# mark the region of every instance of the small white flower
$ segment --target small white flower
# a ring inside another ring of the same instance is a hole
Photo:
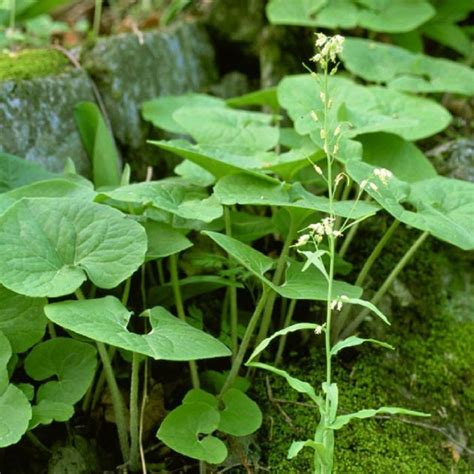
[[[338,143],[336,143],[333,148],[333,155],[336,155],[337,154],[339,150],[339,146]]]
[[[299,247],[303,246],[307,244],[310,238],[310,235],[308,234],[303,234],[305,235],[300,236],[296,243],[295,245],[294,243],[294,247]]]
[[[376,192],[378,191],[378,187],[375,183],[371,182],[370,181],[369,185],[372,190]]]
[[[318,165],[314,165],[313,167],[316,173],[321,176],[323,175],[323,171],[322,170]]]
[[[327,106],[329,110],[332,106],[333,102],[333,101],[334,100],[330,99],[329,98]]]
[[[321,139],[325,139],[326,137],[326,131],[323,127],[320,131],[320,135]]]
[[[338,136],[340,134],[341,130],[340,126],[338,125],[334,131],[334,136]]]
[[[316,47],[322,47],[327,42],[328,38],[324,33],[316,33],[317,39],[315,43]]]
[[[339,238],[343,236],[343,233],[342,232],[338,230],[334,230],[332,234],[334,237]]]
[[[362,182],[361,180],[360,186],[359,184],[361,190],[364,190],[366,188],[368,181],[369,180],[363,180]]]
[[[324,104],[326,100],[326,98],[325,93],[321,91],[320,94],[320,99]]]
[[[310,224],[308,227],[309,229],[319,235],[324,235],[325,231],[324,226],[322,223],[313,223],[315,224]]]
[[[317,115],[315,111],[311,111],[311,113],[310,114],[312,119],[316,122],[319,120]]]
[[[316,335],[320,335],[322,333],[323,327],[324,326],[318,325],[317,325],[314,331]]]
[[[393,173],[389,170],[384,168],[377,168],[375,169],[374,170],[374,175],[381,181],[384,186],[387,186],[389,180],[393,177]]]

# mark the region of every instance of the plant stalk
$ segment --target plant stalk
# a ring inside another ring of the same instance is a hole
[[[174,254],[169,257],[169,267],[171,279],[171,283],[174,296],[176,309],[178,317],[184,322],[186,322],[186,317],[180,287],[178,273],[177,256],[178,255]],[[200,388],[200,383],[196,361],[189,361],[189,364],[193,388]]]
[[[286,328],[286,327],[290,326],[294,312],[296,306],[297,300],[293,299],[290,302],[286,315],[282,328]],[[278,365],[280,362],[286,345],[287,335],[285,335],[280,338],[278,347],[277,352],[275,358],[275,365]]]
[[[256,326],[264,309],[270,289],[268,287],[264,286],[262,294],[248,324],[240,345],[239,350],[234,360],[230,371],[219,395],[221,397],[231,386],[235,380],[242,365],[248,347]]]
[[[93,21],[93,33],[96,38],[99,36],[100,28],[102,13],[102,7],[103,1],[101,0],[95,0],[95,5]]]
[[[417,239],[408,250],[393,269],[377,292],[375,294],[371,300],[372,304],[376,305],[385,294],[391,286],[396,278],[407,264],[418,249],[423,243],[429,235],[429,231],[424,231]],[[369,312],[369,309],[363,309],[359,314],[342,332],[341,337],[343,339],[353,334]]]
[[[138,401],[139,383],[140,361],[140,357],[138,353],[133,352],[132,357],[131,386],[130,384],[130,408],[129,406],[130,414],[130,470],[135,473],[139,468],[139,416]]]

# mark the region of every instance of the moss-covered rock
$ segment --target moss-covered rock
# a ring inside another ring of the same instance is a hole
[[[34,50],[26,50],[16,53],[6,53],[0,54],[0,81],[15,81],[42,77],[50,75],[55,75],[66,70],[68,66],[68,60],[63,54],[56,50],[44,49],[38,49]]]
[[[392,326],[383,332],[384,339],[396,347],[394,352],[366,345],[357,350],[342,352],[336,361],[334,379],[338,384],[340,396],[340,412],[349,412],[382,406],[400,406],[430,413],[431,418],[398,417],[380,418],[353,422],[336,433],[336,443],[334,472],[342,474],[441,473],[472,473],[474,466],[469,438],[474,429],[474,321],[465,315],[465,305],[452,304],[467,290],[452,273],[472,274],[472,268],[464,267],[455,250],[440,247],[435,241],[429,241],[420,251],[401,279],[402,284],[413,294],[413,305],[403,306],[393,294],[391,304]],[[265,459],[260,463],[269,467],[271,472],[285,472],[296,473],[311,472],[312,456],[310,449],[290,461],[285,458],[291,441],[312,438],[317,422],[317,410],[294,402],[308,402],[291,390],[282,378],[270,377],[272,398],[289,401],[282,404],[269,400],[267,385],[261,379],[258,385],[259,398],[263,401],[264,427],[259,434]],[[319,387],[324,378],[321,348],[313,348],[309,358],[288,361],[286,368],[290,373]],[[372,273],[377,282],[381,279],[406,250],[413,238],[412,231],[400,230]],[[374,327],[365,329],[367,335],[373,336]],[[362,244],[367,246],[371,237],[369,233]],[[460,258],[466,262],[466,254],[461,254]]]

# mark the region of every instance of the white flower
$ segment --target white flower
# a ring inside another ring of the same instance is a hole
[[[301,236],[300,236],[296,243],[295,245],[294,243],[294,247],[300,247],[305,245],[307,244],[310,238],[310,236],[309,234],[305,234]]]
[[[325,92],[320,92],[320,100],[324,103],[325,103],[326,97],[324,93]]]
[[[378,191],[378,187],[375,183],[371,182],[370,181],[369,185],[372,190],[376,192]]]
[[[339,146],[338,143],[336,143],[333,148],[333,155],[336,155],[337,154],[339,150]]]
[[[319,235],[324,235],[325,231],[324,227],[322,223],[313,223],[315,224],[310,224],[308,227],[309,229]]]
[[[320,131],[320,135],[321,139],[325,139],[326,137],[326,131],[323,127]]]
[[[316,122],[318,121],[318,117],[315,111],[311,111],[310,115],[312,119]]]
[[[334,237],[338,238],[343,236],[343,233],[342,232],[338,230],[334,230],[332,234]]]
[[[381,181],[384,186],[387,186],[389,180],[393,177],[393,173],[389,170],[384,168],[375,168],[373,172],[376,177]]]
[[[328,41],[328,37],[323,33],[316,33],[317,39],[315,43],[316,47],[322,47]]]
[[[365,189],[368,183],[368,180],[365,180],[361,181],[360,185],[360,189],[363,190]]]
[[[338,125],[334,131],[334,136],[338,136],[340,134],[341,130],[340,126]]]
[[[321,176],[323,175],[323,171],[322,170],[318,165],[314,165],[313,167],[316,173]]]

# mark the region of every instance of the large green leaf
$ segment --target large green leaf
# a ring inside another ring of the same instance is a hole
[[[410,184],[393,178],[389,181],[387,187],[378,182],[377,192],[368,186],[367,191],[378,203],[398,220],[408,225],[429,233],[438,238],[466,250],[474,249],[474,221],[472,217],[474,213],[474,184],[464,181],[442,177],[437,177]],[[374,168],[368,164],[360,162],[348,162],[347,171],[352,178],[359,183],[371,176]]]
[[[217,107],[187,107],[178,109],[173,115],[173,119],[190,135],[201,145],[214,146],[236,152],[242,152],[248,154],[261,151],[266,151],[276,146],[279,138],[278,128],[271,125],[273,117],[267,114]]]
[[[8,446],[17,443],[28,428],[28,424],[32,414],[30,405],[26,396],[21,389],[9,383],[8,376],[7,364],[12,355],[12,350],[8,339],[7,339],[0,330],[0,411],[1,415],[0,420],[0,448]]]
[[[366,0],[362,1],[348,0],[291,0],[271,0],[267,7],[267,14],[270,22],[275,24],[298,25],[302,26],[351,29],[357,26],[380,32],[406,32],[414,29],[432,17],[436,10],[425,0]]]
[[[182,233],[175,229],[170,225],[165,223],[153,221],[147,221],[144,225],[147,233],[148,245],[148,249],[146,255],[147,259],[152,259],[163,258],[180,252],[192,246],[192,242],[188,239]]]
[[[279,206],[291,209],[304,209],[325,212],[329,212],[329,198],[315,195],[307,191],[300,183],[288,184],[275,179],[240,173],[221,178],[214,188],[214,193],[221,203],[227,205],[239,204],[244,205],[252,205]],[[334,204],[334,214],[346,217],[350,216],[356,219],[366,215],[376,214],[377,208],[372,203],[360,202],[356,204],[352,201],[340,201]]]
[[[41,340],[44,334],[47,321],[43,311],[43,307],[48,301],[44,298],[30,298],[10,291],[0,285],[0,330],[7,338],[11,345],[13,352],[20,353],[25,351]]]
[[[116,297],[108,296],[103,298],[77,301],[68,301],[47,305],[44,310],[48,318],[57,324],[69,330],[98,341],[124,349],[146,355],[155,359],[174,360],[190,360],[228,356],[231,352],[220,341],[180,320],[161,307],[157,307],[147,310],[144,314],[149,317],[152,329],[148,334],[142,335],[131,332],[127,328],[131,314]]]
[[[173,115],[176,111],[184,107],[191,108],[225,107],[225,101],[216,97],[197,93],[190,93],[177,96],[164,96],[142,103],[142,115],[144,119],[151,122],[155,126],[172,133],[183,134],[187,131],[173,119]]]
[[[408,140],[417,140],[437,133],[445,128],[451,120],[450,114],[441,106],[435,102],[425,98],[411,96],[398,91],[377,86],[361,86],[346,78],[335,76],[329,78],[328,95],[334,101],[330,113],[330,124],[334,125],[341,121],[351,122],[352,127],[345,133],[347,137],[352,137],[362,134],[382,131],[397,134]],[[321,90],[318,81],[308,74],[287,77],[278,85],[278,95],[280,103],[288,112],[294,122],[296,131],[301,134],[310,134],[317,144],[320,140],[321,120],[315,121],[312,116],[314,112],[321,114],[322,104],[320,97]]]
[[[232,107],[264,106],[268,106],[275,110],[279,108],[276,91],[276,87],[272,87],[270,88],[257,90],[240,96],[230,98],[226,100],[226,104]]]
[[[58,177],[58,175],[48,171],[35,162],[29,161],[0,151],[0,193],[1,193],[38,181]]]
[[[33,408],[33,423],[29,425],[34,428],[39,422],[48,423],[55,419],[59,421],[65,421],[64,416],[68,414],[72,416],[73,412],[72,408],[85,394],[93,380],[97,363],[96,358],[96,349],[92,345],[69,338],[57,337],[35,346],[25,359],[25,370],[30,377],[37,381],[43,381],[53,378],[55,379],[44,383],[37,390],[36,398],[37,406]]]
[[[276,231],[275,226],[270,217],[262,216],[241,211],[230,211],[231,229],[231,234],[240,241],[248,243],[259,239]]]
[[[207,235],[213,240],[239,263],[247,269],[263,283],[282,296],[291,299],[325,300],[327,296],[327,287],[328,283],[319,271],[313,267],[302,273],[303,264],[296,262],[292,262],[287,269],[285,282],[282,286],[275,285],[265,275],[273,266],[273,260],[249,246],[231,237],[219,233],[207,231],[202,233]],[[362,289],[344,282],[336,281],[333,284],[333,290],[335,297],[345,295],[351,298],[358,298],[362,293]]]
[[[0,214],[17,201],[23,198],[44,197],[53,197],[60,198],[60,197],[78,200],[83,200],[91,202],[95,196],[95,192],[93,191],[92,184],[85,180],[70,179],[62,178],[56,178],[47,180],[35,182],[12,190],[4,193],[0,194]]]
[[[425,92],[448,92],[469,95],[474,95],[474,71],[468,67],[450,60],[434,58],[421,54],[414,54],[400,47],[358,38],[346,38],[342,55],[342,59],[346,68],[354,74],[359,76],[368,81],[387,83],[389,87],[402,91],[427,93]]]
[[[132,274],[143,262],[147,246],[146,235],[143,227],[116,210],[102,205],[69,199],[49,198],[21,199],[9,208],[0,218],[0,282],[9,289],[28,296],[46,296],[55,297],[73,293],[85,281],[87,275],[94,284],[102,288],[113,288]]]
[[[168,446],[178,453],[213,464],[218,464],[223,462],[227,456],[227,449],[224,443],[219,439],[211,435],[218,427],[220,420],[220,415],[217,409],[204,402],[194,402],[181,405],[168,414],[161,424],[156,436]]]
[[[410,182],[414,182],[435,177],[437,176],[436,170],[430,162],[416,145],[401,138],[395,135],[384,133],[372,133],[374,134],[361,135],[356,139],[363,144],[363,160],[377,167],[389,169],[400,179]]]
[[[218,203],[214,197],[208,197],[206,193],[200,188],[180,185],[171,180],[164,180],[160,181],[145,182],[123,186],[111,191],[104,191],[98,195],[97,200],[102,202],[106,198],[110,198],[117,201],[139,204],[143,206],[152,206],[156,208],[173,214],[186,219],[196,219],[206,222],[210,222],[222,216],[223,212],[222,206]]]
[[[96,187],[109,186],[119,186],[121,181],[120,162],[120,158],[113,137],[102,116],[100,110],[96,104],[92,102],[81,102],[74,107],[74,116],[81,136],[82,142],[92,163],[93,180]]]

